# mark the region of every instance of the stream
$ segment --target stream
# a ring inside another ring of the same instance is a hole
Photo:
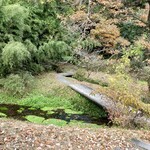
[[[56,124],[57,126],[57,121],[59,121],[59,125],[69,124],[73,122],[79,122],[91,124],[102,125],[106,125],[111,126],[110,122],[109,124],[109,120],[107,117],[99,118],[95,118],[85,114],[73,112],[72,110],[59,109],[49,108],[51,107],[46,107],[39,109],[32,107],[23,106],[19,105],[7,104],[0,104],[0,117],[11,118],[23,121],[28,121],[41,124],[46,122],[46,124]]]

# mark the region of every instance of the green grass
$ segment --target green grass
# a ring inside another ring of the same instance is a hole
[[[3,92],[1,92],[0,95],[0,104],[5,104],[3,103],[8,104],[17,104],[18,98],[14,97]]]
[[[101,126],[96,124],[86,123],[82,122],[84,121],[80,121],[72,120],[69,124],[69,126],[77,126],[83,128],[99,128],[103,126]]]

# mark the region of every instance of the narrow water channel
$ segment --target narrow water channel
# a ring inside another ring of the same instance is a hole
[[[89,115],[83,114],[78,114],[71,112],[67,112],[66,110],[62,109],[51,109],[47,107],[48,108],[39,109],[31,107],[23,106],[19,105],[5,104],[0,104],[0,117],[12,118],[15,119],[23,121],[31,121],[32,123],[32,119],[28,119],[32,117],[34,120],[39,118],[39,120],[43,120],[58,119],[66,122],[66,124],[70,124],[70,122],[75,121],[82,121],[83,123],[87,123],[99,125],[106,125],[110,126],[110,122],[108,118],[107,117],[99,118],[90,117]]]

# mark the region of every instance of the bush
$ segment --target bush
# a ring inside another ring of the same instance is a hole
[[[17,0],[0,0],[0,35],[1,33],[0,40],[0,76],[3,77],[8,75],[12,73],[14,74],[17,72],[26,70],[31,72],[33,74],[37,74],[45,69],[43,63],[49,65],[49,62],[55,63],[59,60],[62,60],[64,56],[68,55],[68,49],[71,49],[68,45],[68,39],[70,40],[71,35],[68,36],[68,32],[63,26],[59,17],[59,14],[68,15],[68,13],[71,13],[72,8],[65,4],[60,1],[39,1],[39,0],[35,2],[31,1]]]
[[[38,56],[39,60],[43,61],[47,61],[51,59],[53,61],[55,61],[62,60],[63,56],[67,55],[69,53],[70,49],[70,47],[63,41],[57,41],[51,40],[47,43],[44,43],[43,45],[39,47],[39,54]]]
[[[4,90],[9,93],[15,95],[19,95],[17,94],[21,95],[20,94],[22,95],[23,94],[25,89],[25,85],[24,85],[23,81],[19,75],[17,75],[11,74],[6,80],[4,84]]]
[[[15,67],[22,66],[23,62],[29,59],[30,59],[30,54],[25,46],[20,42],[12,42],[8,43],[3,49],[2,52],[2,58],[4,66],[6,66],[11,70],[15,68]]]
[[[149,91],[150,93],[150,66],[147,66],[143,68],[141,75],[143,79],[147,81]]]
[[[32,75],[26,72],[19,75],[20,74],[12,74],[10,75],[6,78],[3,86],[4,86],[4,90],[10,94],[15,95],[19,95],[21,96],[27,92],[33,85],[34,79]]]
[[[101,46],[100,42],[97,41],[91,38],[89,38],[85,39],[85,40],[81,42],[81,46],[83,50],[85,50],[89,52],[92,52],[94,48],[99,47]]]

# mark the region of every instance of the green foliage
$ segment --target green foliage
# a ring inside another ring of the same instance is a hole
[[[43,64],[31,63],[28,65],[28,71],[31,72],[32,75],[36,75],[46,70],[45,69],[42,65]]]
[[[22,66],[23,62],[29,59],[30,59],[30,54],[26,47],[24,46],[25,45],[19,42],[11,42],[9,43],[3,48],[2,53],[2,58],[4,66],[6,66],[10,69],[12,69],[19,66]]]
[[[24,98],[21,102],[20,100],[19,104],[27,106],[30,106],[38,108],[48,107],[52,107],[56,109],[57,108],[62,107],[62,106],[66,108],[71,108],[71,105],[69,101],[68,100],[61,97],[61,98],[57,96],[51,95],[48,97],[41,94],[42,95],[30,95],[30,97]]]
[[[147,81],[149,93],[150,93],[150,66],[147,66],[143,67],[143,68],[140,73],[140,79],[145,80]]]
[[[25,72],[25,73],[19,75],[17,74],[12,74],[6,78],[4,84],[3,82],[4,90],[7,92],[13,95],[22,95],[26,93],[24,92],[27,92],[33,85],[34,79],[32,75],[28,73]]]
[[[82,49],[83,49],[89,52],[93,51],[94,48],[101,46],[101,44],[97,41],[93,39],[89,38],[85,39],[85,40],[81,42],[81,45]]]
[[[25,120],[26,119],[31,122],[41,124],[45,119],[45,118],[33,115],[27,115],[29,116],[25,116]]]
[[[31,74],[30,72],[22,72],[19,74],[23,81],[25,87],[29,89],[34,86],[34,78]]]
[[[18,102],[19,105],[30,106],[37,108],[41,108],[48,107],[55,109],[60,109],[60,108],[68,111],[69,110],[75,111],[77,115],[80,112],[84,113],[82,114],[87,114],[94,117],[102,117],[106,116],[106,115],[105,111],[101,108],[99,107],[95,104],[89,101],[83,97],[78,94],[72,95],[71,97],[67,95],[66,96],[64,95],[58,96],[55,94],[59,92],[55,91],[56,93],[48,95],[50,96],[45,96],[41,94],[37,95],[36,94],[32,95],[29,95],[29,97],[25,98]],[[64,89],[62,92],[64,93]]]
[[[37,48],[30,40],[26,40],[25,43],[25,45],[28,51],[30,52],[31,56],[35,56],[37,52]]]
[[[106,117],[107,114],[106,113],[103,109],[103,108],[100,107],[87,99],[79,95],[79,97],[73,98],[71,104],[72,102],[73,107],[75,110],[82,111],[84,115],[85,114],[89,114],[90,116],[99,118],[100,117]]]
[[[6,3],[3,7],[2,5],[1,11],[2,17],[0,21],[0,30],[2,31],[1,33],[1,37],[0,41],[2,41],[6,43],[13,40],[17,41],[21,41],[23,37],[23,33],[25,29],[28,25],[25,22],[29,15],[29,10],[23,6],[17,3],[18,4],[8,4]]]
[[[3,113],[0,112],[0,117],[7,117],[7,115]]]
[[[67,122],[63,120],[57,119],[45,119],[45,118],[33,115],[27,115],[29,116],[25,116],[25,120],[26,119],[31,122],[34,123],[47,125],[51,124],[59,126],[63,126],[66,125]]]
[[[23,81],[19,75],[13,75],[13,74],[9,76],[6,80],[4,84],[4,90],[10,93],[11,94],[15,95],[18,94],[22,94],[23,93],[25,89],[25,85],[24,85]]]
[[[58,61],[69,54],[70,47],[68,45],[68,35],[66,30],[61,23],[59,16],[62,12],[66,15],[70,14],[72,8],[69,8],[68,5],[61,5],[62,3],[56,0],[48,2],[46,1],[40,2],[42,1],[36,1],[36,3],[32,1],[25,1],[11,0],[3,1],[1,0],[0,3],[0,45],[0,76],[6,76],[9,74],[23,70],[29,71],[33,74],[36,74],[44,70],[45,65],[42,63],[49,65],[49,62]]]
[[[70,48],[65,42],[61,41],[55,41],[51,40],[47,43],[43,43],[45,44],[39,47],[39,59],[43,60],[44,61],[51,60],[55,61],[57,60],[61,60],[63,57],[64,56],[68,54],[70,50]]]
[[[24,24],[24,20],[28,17],[29,13],[28,9],[27,9],[19,4],[13,4],[11,5],[3,6],[2,11],[4,15],[5,22],[9,22],[9,21],[13,22],[14,21],[18,27],[22,27],[20,26]]]
[[[77,70],[73,77],[76,79],[81,80],[79,81],[83,81],[86,77],[86,73],[85,70],[81,69],[80,69],[78,70]]]
[[[138,45],[131,46],[129,50],[130,50],[127,55],[130,57],[131,57],[131,68],[135,70],[137,70],[143,67],[144,54],[143,50],[143,46],[138,44]]]
[[[138,36],[141,36],[145,31],[146,33],[146,29],[143,27],[141,27],[137,25],[132,22],[125,22],[127,23],[123,23],[119,24],[121,36],[125,38],[126,39],[127,39],[131,42],[132,42],[137,39]]]

